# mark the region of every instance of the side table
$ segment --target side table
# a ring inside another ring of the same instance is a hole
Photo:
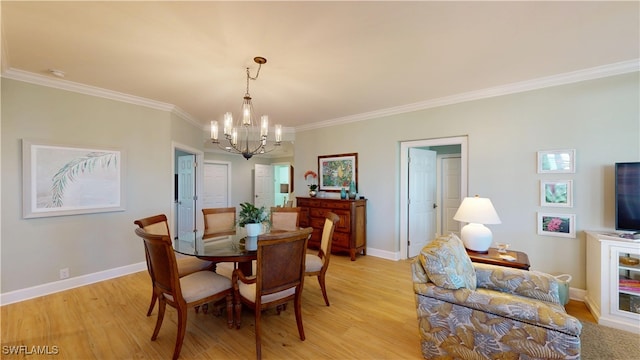
[[[527,254],[523,252],[509,250],[505,253],[500,253],[497,248],[489,248],[488,253],[481,253],[470,250],[466,250],[472,262],[483,263],[507,267],[529,270],[530,264]],[[515,258],[515,260],[511,261],[501,258],[500,255],[509,255]]]

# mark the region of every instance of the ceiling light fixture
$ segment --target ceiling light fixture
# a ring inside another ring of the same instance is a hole
[[[226,142],[222,145],[219,140],[218,121],[211,121],[211,140],[221,148],[228,152],[242,155],[245,159],[249,159],[254,155],[267,153],[274,150],[277,146],[281,145],[282,131],[281,125],[275,125],[275,141],[272,147],[267,148],[267,137],[269,129],[268,119],[268,115],[262,115],[259,126],[254,117],[254,112],[249,91],[249,80],[257,80],[262,65],[268,61],[262,57],[255,57],[254,60],[259,66],[255,77],[251,77],[249,67],[246,68],[247,79],[246,82],[246,91],[242,105],[242,118],[235,124],[231,112],[224,113],[223,132]]]

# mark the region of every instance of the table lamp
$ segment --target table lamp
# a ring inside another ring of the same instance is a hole
[[[462,222],[469,223],[463,227],[461,231],[461,237],[465,247],[469,250],[481,253],[487,253],[492,241],[492,232],[483,224],[500,224],[501,222],[489,198],[481,198],[477,195],[474,197],[465,197],[453,218],[453,219]]]

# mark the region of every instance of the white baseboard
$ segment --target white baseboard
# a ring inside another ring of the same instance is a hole
[[[400,254],[397,252],[393,252],[382,250],[371,248],[367,248],[366,250],[367,256],[372,256],[396,261],[401,259]]]
[[[0,294],[0,305],[6,305],[62,291],[118,277],[146,270],[146,262],[138,263],[81,276],[39,285],[6,293]],[[367,256],[372,256],[397,261],[401,259],[400,253],[371,248],[367,248]],[[585,302],[586,291],[582,289],[570,288],[569,293],[570,299]]]
[[[584,302],[585,302],[586,290],[574,288],[569,287],[569,298],[573,300]]]
[[[147,269],[145,261],[138,263],[80,276],[27,288],[0,294],[0,305],[6,305],[70,289],[102,281],[142,271]]]

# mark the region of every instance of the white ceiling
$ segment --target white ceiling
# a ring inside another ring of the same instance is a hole
[[[58,69],[66,73],[65,80],[175,105],[204,127],[227,111],[238,113],[245,90],[245,67],[250,66],[255,76],[255,55],[268,58],[257,81],[252,81],[250,90],[257,113],[269,114],[272,122],[300,129],[314,124],[338,121],[363,114],[456,95],[640,58],[640,2],[381,2],[158,2],[23,2],[1,1],[3,72],[24,71],[57,79],[47,70]]]

